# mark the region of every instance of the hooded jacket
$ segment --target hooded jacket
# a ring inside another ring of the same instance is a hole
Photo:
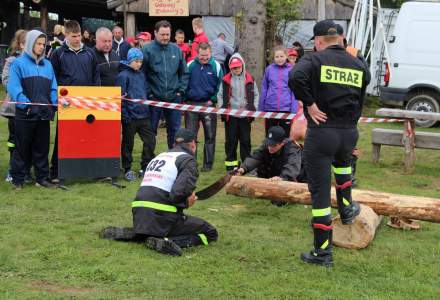
[[[125,95],[124,98],[133,99],[147,99],[149,88],[144,75],[142,71],[136,71],[129,66],[121,62],[120,68],[122,69],[118,76],[116,80],[116,85],[121,86],[121,91],[122,95]],[[122,122],[128,123],[133,120],[142,119],[148,118],[150,115],[149,106],[144,104],[132,102],[123,99],[122,104]]]
[[[36,58],[33,49],[36,41],[39,37],[43,37],[47,39],[46,35],[37,30],[30,30],[26,36],[24,54],[14,60],[10,68],[9,79],[7,86],[7,91],[13,101],[19,102],[30,103],[57,104],[57,84],[53,68],[50,62],[44,58],[44,52]],[[23,104],[16,104],[16,119],[21,120],[30,120],[34,121],[41,120],[53,120],[55,108],[51,106],[31,106]]]
[[[237,76],[231,72],[225,75],[222,80],[222,86],[219,91],[218,96],[218,107],[243,110],[255,110],[258,105],[259,94],[257,85],[250,73],[246,71],[246,65],[243,58],[239,53],[235,53],[230,58],[229,63],[233,58],[237,58],[241,60],[243,64],[243,72]]]
[[[292,68],[291,64],[286,63],[281,66],[273,63],[266,68],[262,82],[261,95],[258,107],[258,111],[274,111],[295,113],[298,108],[298,104],[292,91],[288,85],[289,73]]]
[[[83,45],[78,51],[74,50],[68,46],[67,39],[63,45],[55,50],[51,56],[50,59],[54,69],[59,86],[100,86],[101,82],[100,77],[97,60],[93,50]]]
[[[210,100],[215,103],[217,100],[217,95],[223,74],[220,64],[211,57],[207,64],[201,64],[198,58],[195,59],[188,64],[189,75],[189,80],[186,97],[188,101],[204,103]]]
[[[182,53],[178,46],[172,43],[164,44],[159,43],[156,39],[153,42],[147,45],[142,49],[144,58],[143,67],[142,67],[148,83],[151,89],[151,94],[149,95],[149,99],[153,98],[159,100],[169,102],[181,102],[182,99],[175,94],[179,93],[182,95],[185,93],[188,83],[189,74],[186,62],[183,57]]]
[[[122,60],[126,60],[128,52],[131,47],[130,44],[123,39],[119,42],[118,42],[114,39],[113,38],[112,44],[112,48],[120,58]]]

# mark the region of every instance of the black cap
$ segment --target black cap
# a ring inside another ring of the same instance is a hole
[[[282,127],[278,126],[274,126],[270,128],[269,128],[266,140],[265,141],[268,146],[273,146],[282,143],[286,137],[286,133],[284,129]]]
[[[315,37],[316,36],[321,36],[336,35],[340,34],[338,32],[337,25],[331,20],[323,20],[321,21],[320,21],[314,25],[313,30],[314,35],[311,39],[312,41]]]
[[[195,134],[191,131],[187,129],[183,128],[181,128],[176,132],[175,137],[175,142],[178,143],[188,143],[195,140]]]
[[[336,24],[336,27],[338,35],[342,35],[344,34],[344,30],[342,26],[340,24]]]

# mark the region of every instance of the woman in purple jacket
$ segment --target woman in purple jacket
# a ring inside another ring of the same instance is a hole
[[[288,85],[288,75],[293,66],[287,62],[287,53],[285,47],[279,46],[274,48],[274,63],[271,64],[266,68],[262,82],[261,94],[259,104],[258,110],[268,112],[279,112],[296,113],[298,108],[298,103],[293,93]],[[289,136],[291,120],[266,119],[265,127],[266,129],[266,135],[269,128],[273,126],[281,126],[286,131],[286,135]]]

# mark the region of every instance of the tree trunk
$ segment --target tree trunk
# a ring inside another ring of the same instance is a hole
[[[440,200],[432,198],[402,195],[355,189],[353,192],[353,198],[360,203],[368,206],[374,210],[378,215],[390,215],[413,219],[421,220],[440,223]],[[283,181],[270,181],[266,179],[251,177],[233,176],[226,187],[226,193],[234,195],[253,198],[260,198],[272,200],[280,200],[293,203],[307,204],[311,205],[311,199],[307,184]],[[337,207],[334,188],[332,188],[332,207]]]
[[[380,223],[383,217],[378,215],[369,207],[361,204],[361,210],[360,214],[351,225],[342,225],[339,215],[333,219],[333,244],[339,247],[351,249],[361,249],[367,247],[371,243],[374,238],[376,230]]]

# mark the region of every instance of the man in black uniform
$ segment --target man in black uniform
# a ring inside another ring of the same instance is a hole
[[[304,149],[305,163],[308,183],[312,199],[312,223],[314,234],[314,249],[309,253],[301,253],[301,259],[306,262],[329,266],[333,265],[332,250],[332,225],[330,201],[331,181],[331,166],[335,175],[338,208],[343,224],[351,224],[360,211],[359,204],[351,199],[351,154],[358,138],[357,123],[360,118],[365,94],[365,89],[370,80],[370,74],[365,63],[349,54],[338,43],[338,36],[336,24],[328,19],[317,23],[314,27],[314,41],[317,52],[311,54],[302,58],[289,75],[289,86],[293,89],[296,96],[303,101],[305,108],[305,115],[308,121],[308,126]]]
[[[243,163],[237,171],[239,176],[257,169],[257,176],[261,178],[267,178],[276,181],[282,180],[289,181],[299,181],[303,182],[305,178],[304,172],[301,172],[302,149],[290,140],[286,138],[285,130],[279,126],[274,126],[268,129],[267,137],[262,144],[251,156],[247,157]],[[285,205],[286,203],[282,201],[272,201],[272,204],[279,206]]]
[[[142,182],[135,199],[132,203],[133,228],[107,227],[101,233],[102,238],[126,241],[146,242],[146,246],[161,253],[178,256],[182,254],[182,248],[200,245],[206,245],[217,240],[218,234],[214,226],[199,218],[184,215],[183,210],[192,206],[196,200],[194,191],[198,177],[197,164],[194,158],[196,146],[194,133],[186,129],[180,129],[175,136],[175,147],[167,152],[162,153],[153,159],[146,168]]]

